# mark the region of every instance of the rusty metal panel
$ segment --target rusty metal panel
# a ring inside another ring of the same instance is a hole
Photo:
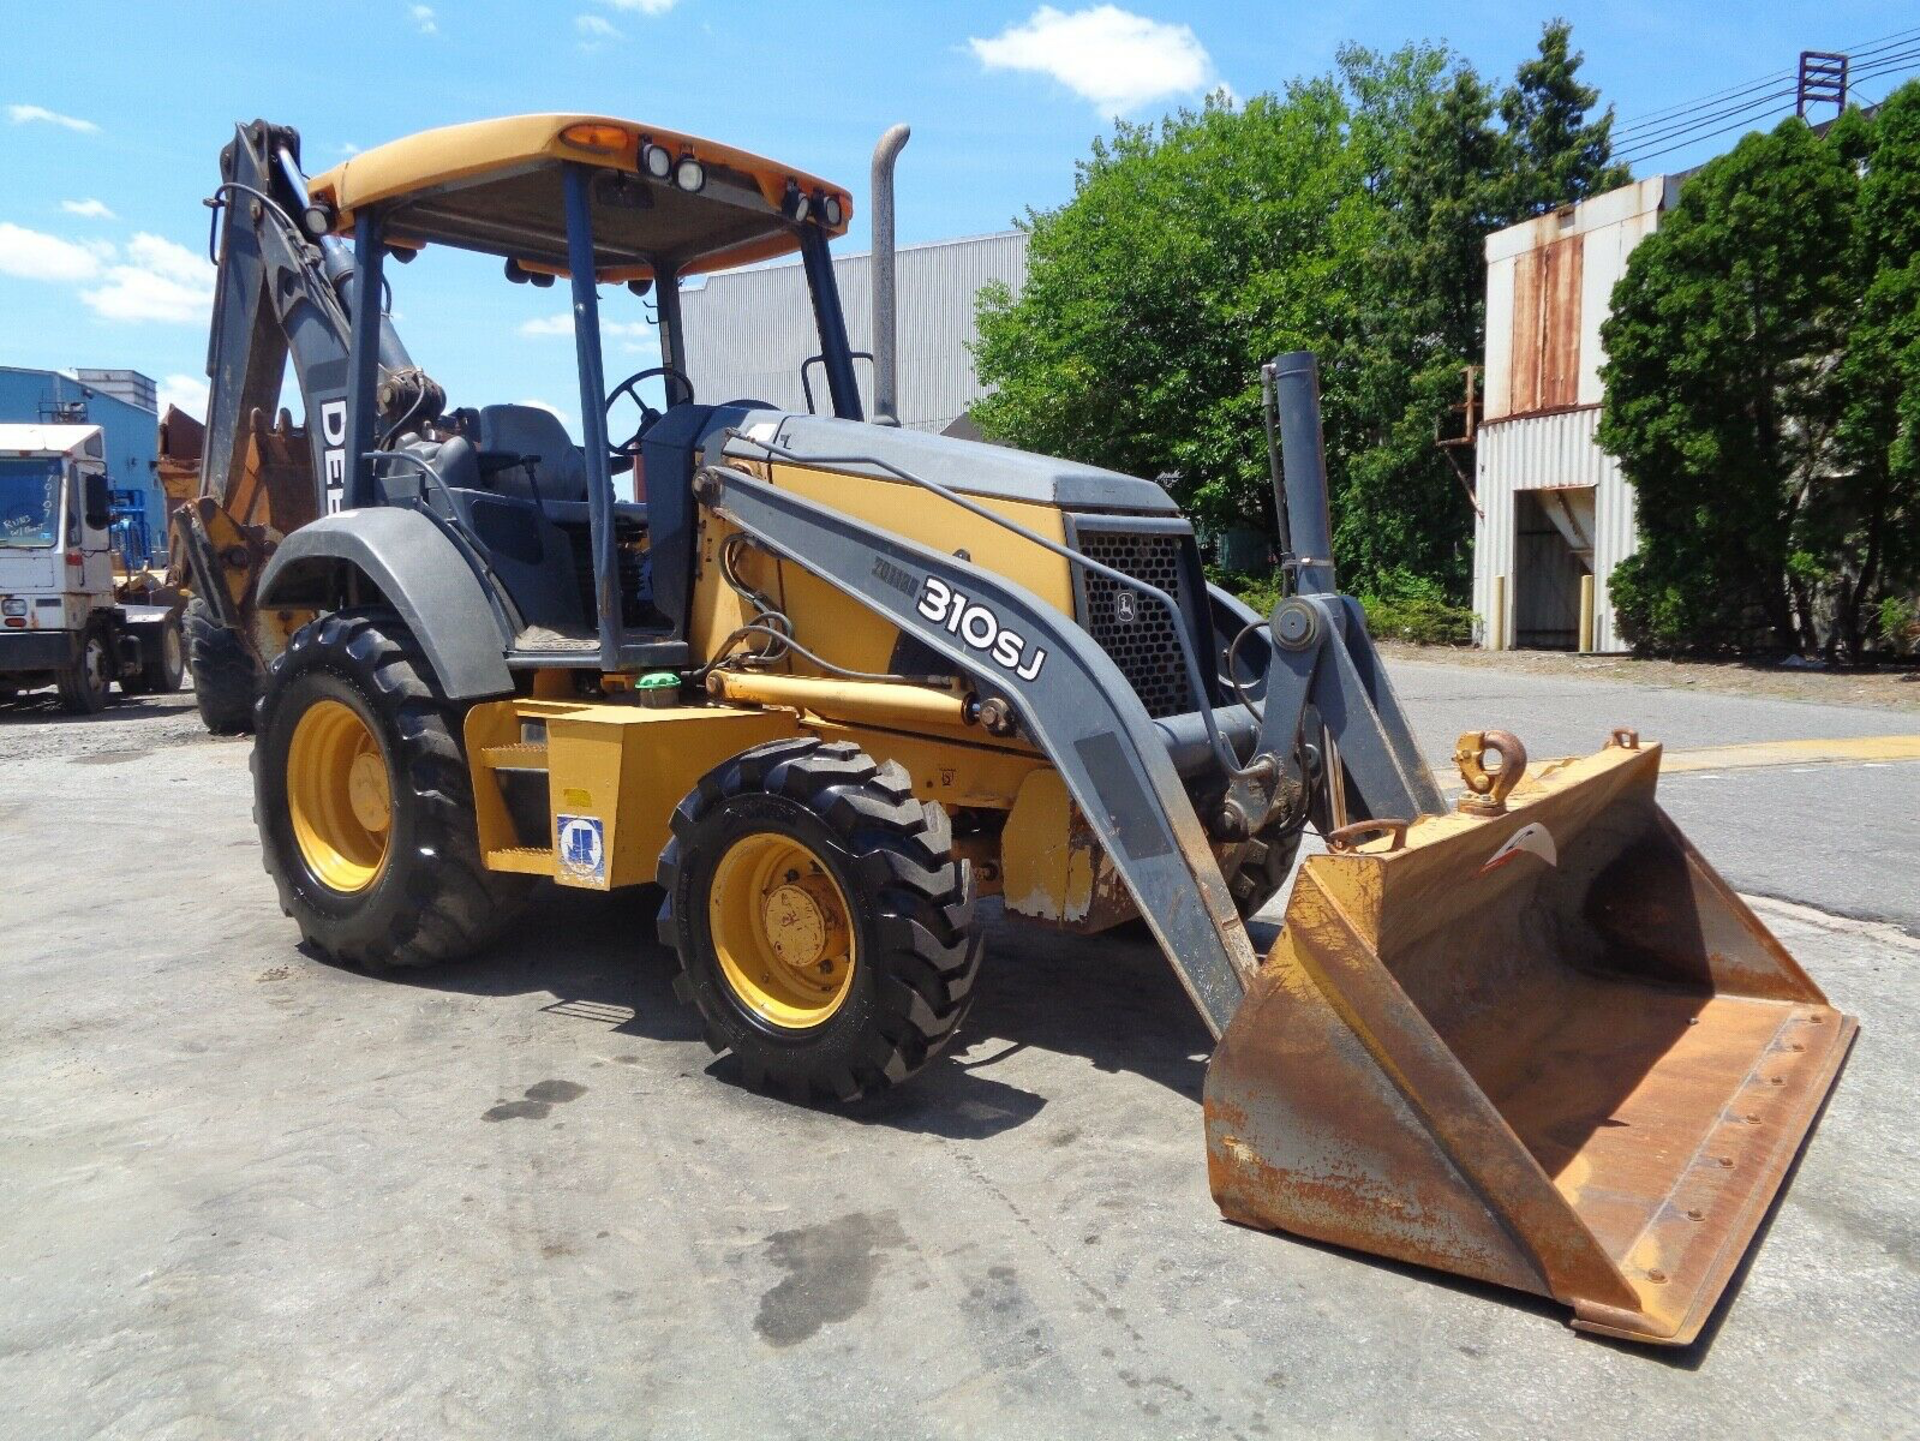
[[[1577,235],[1565,238],[1541,252],[1545,261],[1540,340],[1541,349],[1539,409],[1554,409],[1576,404],[1581,332],[1581,278],[1585,238]]]
[[[1517,415],[1568,407],[1577,402],[1580,369],[1582,236],[1572,235],[1518,256],[1515,263],[1508,413]]]
[[[1514,272],[1514,292],[1512,317],[1511,370],[1508,388],[1510,414],[1523,414],[1539,409],[1541,351],[1540,340],[1545,263],[1543,250],[1531,250],[1516,258]]]
[[[1856,1030],[1684,838],[1655,802],[1659,751],[1625,736],[1591,758],[1546,764],[1516,790],[1502,815],[1423,817],[1404,837],[1309,860],[1290,899],[1285,928],[1209,1066],[1205,1095],[1210,1183],[1226,1217],[1552,1296],[1573,1309],[1575,1326],[1645,1343],[1683,1345],[1697,1336],[1729,1283],[1818,1114]]]

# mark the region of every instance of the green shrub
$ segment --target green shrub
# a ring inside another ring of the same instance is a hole
[[[1878,626],[1881,643],[1885,650],[1893,655],[1906,656],[1920,653],[1920,597],[1886,596],[1880,603],[1878,614]]]
[[[1450,600],[1439,582],[1400,570],[1391,572],[1374,592],[1359,597],[1370,634],[1377,639],[1389,639],[1422,645],[1470,645],[1476,616],[1471,610]],[[1257,576],[1210,570],[1209,579],[1227,589],[1262,616],[1269,614],[1283,593],[1279,572]]]
[[[1377,639],[1391,639],[1419,645],[1463,646],[1472,643],[1475,613],[1449,599],[1438,581],[1398,571],[1389,574],[1375,592],[1360,596],[1370,634]]]

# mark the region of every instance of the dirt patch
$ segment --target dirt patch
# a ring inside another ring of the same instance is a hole
[[[1493,652],[1472,648],[1423,647],[1383,641],[1377,645],[1390,667],[1403,663],[1472,666],[1513,673],[1620,682],[1638,686],[1688,688],[1761,698],[1920,712],[1920,665],[1864,672],[1783,665],[1776,662],[1678,661],[1540,651]]]
[[[201,720],[190,689],[170,694],[129,697],[117,695],[104,712],[89,716],[66,714],[52,689],[43,689],[0,701],[0,763],[63,757],[80,764],[109,765],[137,762],[153,751],[182,745],[235,744],[235,739],[211,737]]]

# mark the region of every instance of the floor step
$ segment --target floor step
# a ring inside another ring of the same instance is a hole
[[[518,742],[482,747],[481,754],[483,766],[494,771],[519,772],[545,772],[548,768],[548,746],[541,742]]]
[[[488,870],[543,876],[555,875],[554,855],[551,849],[540,847],[513,847],[486,851],[485,864]]]

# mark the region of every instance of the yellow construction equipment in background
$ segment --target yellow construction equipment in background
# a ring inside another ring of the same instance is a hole
[[[1559,1298],[1583,1327],[1662,1344],[1698,1335],[1819,1111],[1854,1032],[1656,805],[1659,749],[1622,730],[1595,756],[1532,768],[1514,736],[1475,731],[1456,750],[1466,797],[1451,809],[1423,760],[1353,601],[1335,588],[1313,357],[1281,356],[1262,375],[1288,587],[1266,617],[1205,583],[1192,529],[1157,485],[1090,467],[866,422],[827,246],[852,213],[848,192],[787,166],[687,135],[603,116],[555,115],[477,122],[371,149],[307,184],[293,132],[256,121],[226,151],[209,453],[234,464],[189,519],[196,576],[253,623],[246,641],[270,664],[257,714],[256,817],[282,903],[313,947],[368,968],[430,964],[472,952],[507,924],[534,877],[589,891],[658,883],[679,992],[749,1082],[844,1101],[905,1080],[952,1040],[977,993],[986,895],[1016,916],[1084,934],[1141,919],[1219,1043],[1204,1090],[1211,1184],[1226,1216]],[[444,246],[496,255],[513,282],[571,288],[585,445],[529,406],[454,407],[396,346],[378,306],[385,260]],[[797,251],[808,279],[832,416],[803,415],[748,398],[695,399],[677,294],[684,276]],[[290,293],[329,317],[293,345],[313,451],[305,523],[220,539],[250,453],[289,431],[248,422],[239,398],[276,388]],[[600,289],[621,284],[655,305],[664,363],[608,387],[601,373]],[[1329,843],[1299,871],[1279,940],[1262,960],[1244,923],[1283,887],[1307,826]],[[606,412],[634,402],[634,433],[610,438]]]

